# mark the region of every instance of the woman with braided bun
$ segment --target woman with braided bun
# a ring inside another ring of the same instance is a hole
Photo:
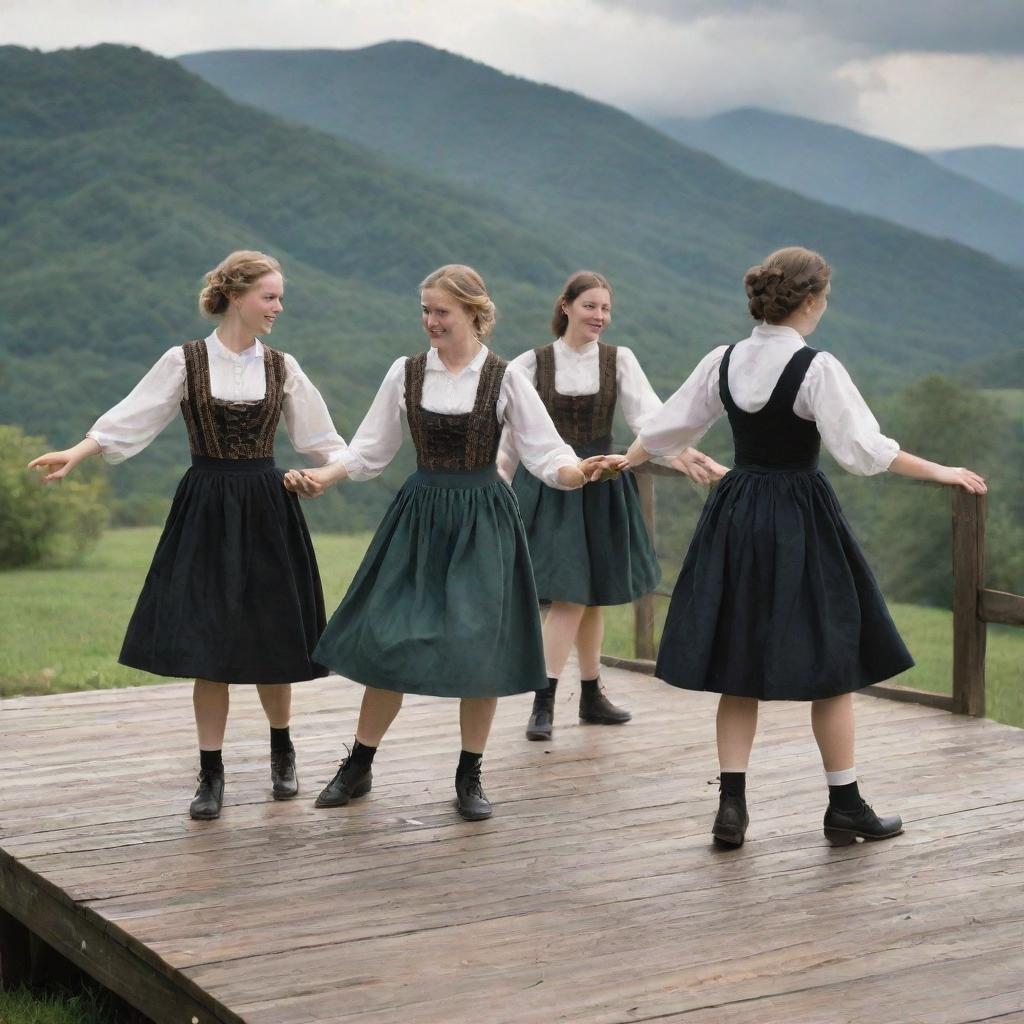
[[[654,590],[661,571],[643,517],[635,477],[627,471],[572,493],[551,487],[519,465],[510,435],[506,432],[498,460],[504,474],[511,479],[527,533],[539,597],[551,604],[542,628],[548,688],[536,693],[526,729],[526,738],[543,742],[552,738],[556,687],[573,645],[577,650],[581,680],[578,709],[581,722],[616,726],[631,720],[630,712],[611,703],[598,680],[604,628],[603,607],[628,603]],[[662,405],[631,349],[604,343],[601,335],[612,319],[612,286],[603,275],[587,270],[572,273],[556,299],[551,327],[554,343],[524,352],[509,364],[533,383],[560,433],[581,457],[611,451],[613,419],[618,406],[631,430]],[[725,469],[690,448],[676,462],[676,468],[705,483],[711,471]]]
[[[312,654],[326,619],[317,563],[299,503],[283,486],[283,472],[274,467],[273,442],[281,417],[294,449],[320,464],[335,463],[346,451],[320,394],[293,358],[262,343],[257,336],[270,334],[283,308],[284,282],[278,260],[257,251],[234,251],[209,273],[199,298],[200,313],[219,322],[207,338],[169,348],[127,397],[99,419],[78,446],[38,457],[29,465],[49,470],[43,482],[60,481],[86,458],[100,453],[112,465],[134,456],[150,444],[180,410],[187,427],[193,464],[179,484],[119,657],[120,663],[163,676],[195,678],[193,699],[200,752],[199,788],[189,810],[192,818],[210,821],[220,816],[224,790],[222,749],[229,704],[229,684],[254,684],[270,724],[272,795],[287,800],[299,792],[290,731],[291,683],[327,674]]]
[[[937,465],[900,450],[897,442],[885,436],[844,368],[834,356],[808,347],[804,339],[813,332],[827,308],[832,270],[821,255],[798,246],[777,250],[744,275],[749,311],[758,324],[748,339],[711,351],[662,409],[646,421],[626,460],[631,464],[678,451],[701,436],[718,417],[727,414],[734,437],[735,463],[705,504],[672,597],[657,661],[656,676],[677,687],[718,692],[717,740],[720,771],[720,806],[711,832],[719,843],[741,846],[748,823],[745,790],[746,769],[756,730],[759,700],[810,701],[812,730],[823,760],[829,795],[823,831],[833,845],[890,838],[903,830],[900,816],[879,816],[860,798],[854,761],[854,691],[909,669],[914,664],[896,629],[870,569],[817,462],[821,442],[844,469],[861,476],[889,472],[984,493],[985,481],[970,470]]]
[[[317,800],[317,807],[339,807],[370,792],[375,751],[400,709],[406,693],[458,698],[462,749],[455,775],[455,803],[459,814],[470,821],[489,818],[493,810],[482,789],[482,760],[498,698],[546,687],[537,598],[530,556],[514,496],[497,474],[496,459],[503,426],[511,432],[524,464],[551,486],[571,490],[600,475],[606,462],[600,456],[583,461],[561,440],[534,387],[483,344],[495,322],[495,309],[480,275],[468,266],[453,264],[436,269],[420,285],[421,319],[431,347],[415,356],[396,360],[340,463],[287,475],[286,484],[307,497],[342,479],[364,480],[379,476],[401,447],[403,413],[412,435],[419,467],[404,484],[385,515],[346,594],[315,650],[318,660],[365,687],[353,747]]]

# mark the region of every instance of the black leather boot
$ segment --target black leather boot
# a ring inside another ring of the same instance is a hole
[[[334,807],[346,805],[350,800],[364,796],[371,791],[372,783],[372,771],[370,766],[356,764],[350,755],[342,763],[330,783],[324,788],[315,801],[315,807]]]
[[[622,724],[631,720],[631,713],[627,710],[614,705],[607,699],[598,681],[594,687],[581,686],[579,702],[579,716],[582,721],[591,724],[598,724],[609,725]]]
[[[861,806],[857,811],[839,810],[829,805],[824,816],[824,835],[833,846],[843,846],[851,844],[858,838],[870,841],[883,840],[902,834],[902,818],[898,815],[879,817],[866,802],[861,801]]]
[[[533,706],[526,730],[526,736],[527,740],[542,741],[550,740],[552,736],[555,692],[549,688],[548,690],[535,692]]]
[[[285,800],[293,798],[299,793],[299,786],[296,768],[295,750],[291,749],[271,749],[271,776],[273,796],[274,800]]]
[[[743,845],[749,820],[745,796],[727,791],[721,791],[719,809],[713,825],[712,834],[717,843],[733,847],[738,847]]]
[[[456,775],[456,804],[458,812],[462,817],[468,820],[481,820],[489,818],[492,814],[492,806],[483,793],[481,777],[481,766],[478,762],[474,767]]]
[[[189,809],[190,817],[195,820],[216,820],[220,815],[223,801],[224,785],[224,770],[220,769],[201,769],[198,776],[198,788]]]

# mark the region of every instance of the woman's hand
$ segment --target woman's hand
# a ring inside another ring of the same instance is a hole
[[[287,471],[283,481],[285,488],[291,492],[305,498],[313,498],[321,496],[329,486],[348,476],[347,470],[342,463],[335,463],[330,465],[321,467]]]
[[[42,477],[42,484],[63,480],[75,467],[87,458],[100,452],[100,446],[94,439],[86,438],[76,446],[62,451],[50,452],[38,457],[30,462],[26,468],[43,470],[50,469],[51,471]]]
[[[889,471],[914,479],[929,481],[950,486],[960,486],[972,494],[987,494],[987,486],[983,477],[964,467],[951,467],[931,462],[905,451],[899,451],[888,467]]]
[[[699,484],[706,486],[720,479],[728,472],[727,468],[698,450],[688,447],[672,460],[672,466],[690,479]]]
[[[939,466],[940,472],[937,476],[937,482],[945,485],[962,487],[969,492],[975,494],[987,494],[987,485],[983,477],[966,468],[960,467]]]

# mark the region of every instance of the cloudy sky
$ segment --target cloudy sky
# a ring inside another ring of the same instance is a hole
[[[741,106],[755,105],[830,121],[919,148],[990,144],[1024,146],[1024,0],[707,0],[233,0],[0,0],[0,42],[50,49],[108,41],[135,44],[164,55],[225,48],[358,47],[390,39],[414,39],[482,61],[510,73],[571,89],[642,115],[702,116]]]

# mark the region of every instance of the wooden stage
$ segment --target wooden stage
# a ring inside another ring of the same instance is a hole
[[[0,709],[0,895],[4,972],[16,971],[25,936],[17,920],[159,1022],[293,1024],[509,1024],[667,1022],[694,1024],[897,1024],[1024,1021],[1024,731],[905,703],[858,696],[860,772],[865,792],[879,810],[902,812],[908,832],[893,841],[831,850],[820,831],[826,792],[804,705],[765,707],[751,771],[749,839],[741,851],[717,852],[708,840],[716,805],[712,701],[621,670],[606,670],[608,690],[635,710],[634,722],[621,728],[579,726],[574,713],[575,686],[563,686],[551,745],[522,739],[529,697],[502,700],[483,777],[497,814],[487,823],[463,823],[450,805],[459,734],[455,703],[411,698],[377,757],[374,791],[348,808],[316,811],[311,803],[351,736],[360,688],[335,678],[295,688],[295,727],[303,794],[290,804],[269,799],[266,726],[254,692],[235,687],[226,747],[226,807],[220,822],[194,823],[186,817],[196,774],[190,685],[11,699]]]

